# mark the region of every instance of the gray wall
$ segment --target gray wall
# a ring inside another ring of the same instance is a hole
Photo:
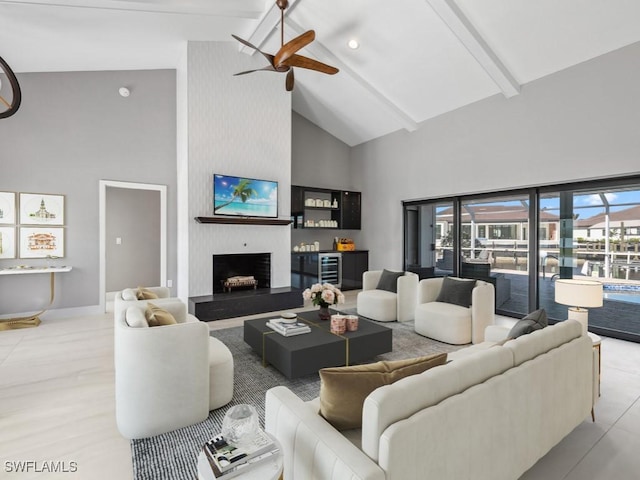
[[[291,170],[292,184],[313,187],[340,190],[359,190],[359,177],[353,175],[350,159],[351,147],[320,128],[300,115],[294,112],[292,116],[292,161]],[[359,247],[361,232],[352,230],[318,230],[292,229],[291,239],[292,244],[320,242],[321,249],[331,249],[334,237],[349,237],[354,239]]]
[[[73,271],[56,275],[56,308],[99,305],[99,254],[98,181],[103,179],[168,185],[168,278],[176,279],[176,95],[175,70],[151,71],[48,73],[19,74],[23,97],[22,106],[15,116],[0,120],[0,190],[62,194],[66,195],[66,257],[53,263],[73,266]],[[0,313],[24,312],[37,309],[48,303],[49,279],[44,275],[0,276]],[[43,265],[45,260],[0,260],[0,268],[18,264]],[[122,86],[130,87],[131,97],[119,97],[118,88]]]
[[[141,286],[159,286],[161,279],[160,262],[161,200],[159,191],[106,187],[105,237],[106,265],[106,292],[120,291],[126,288]]]
[[[370,250],[370,267],[398,268],[402,266],[402,200],[434,197],[474,192],[496,191],[535,185],[640,173],[640,42],[525,85],[520,95],[507,99],[495,96],[425,122],[413,133],[400,131],[353,148],[351,159],[360,179],[368,207],[363,212],[364,243]]]
[[[292,112],[292,133],[291,137],[292,151],[291,175],[293,184],[322,188],[347,190],[356,189],[356,184],[351,175],[349,160],[351,148],[340,140],[328,133],[297,113]]]

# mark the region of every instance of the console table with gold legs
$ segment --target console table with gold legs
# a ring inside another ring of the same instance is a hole
[[[32,267],[32,266],[19,266],[0,269],[0,275],[12,275],[35,274],[49,273],[50,277],[50,299],[48,305],[42,310],[36,314],[20,317],[0,319],[0,330],[4,330],[20,328],[25,328],[38,326],[41,322],[39,316],[43,314],[53,303],[55,294],[55,273],[68,272],[72,270],[71,266]]]

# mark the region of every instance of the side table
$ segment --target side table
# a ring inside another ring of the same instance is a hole
[[[600,396],[601,392],[600,393],[601,372],[601,337],[591,332],[587,332],[588,335],[592,342],[594,350],[597,350],[598,360],[598,397]],[[592,416],[592,420],[595,421],[595,417],[593,407],[591,412]]]
[[[268,435],[273,439],[280,450],[280,452],[271,459],[233,477],[233,479],[244,480],[282,480],[283,466],[283,461],[282,448],[277,439],[270,434]],[[204,452],[201,450],[198,455],[197,464],[198,480],[216,480]]]

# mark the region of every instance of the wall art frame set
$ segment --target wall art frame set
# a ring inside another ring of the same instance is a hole
[[[15,259],[19,255],[20,259],[61,258],[65,256],[65,196],[57,194],[23,193],[0,191],[0,259]]]

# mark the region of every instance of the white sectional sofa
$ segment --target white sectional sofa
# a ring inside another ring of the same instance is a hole
[[[451,362],[377,389],[365,399],[362,430],[339,432],[318,414],[318,401],[305,402],[285,387],[275,387],[266,393],[266,430],[276,436],[283,446],[285,462],[284,477],[291,480],[516,480],[587,417],[594,403],[594,352],[589,337],[582,335],[581,325],[574,321],[565,321],[499,345],[491,343],[479,344],[450,354]]]

